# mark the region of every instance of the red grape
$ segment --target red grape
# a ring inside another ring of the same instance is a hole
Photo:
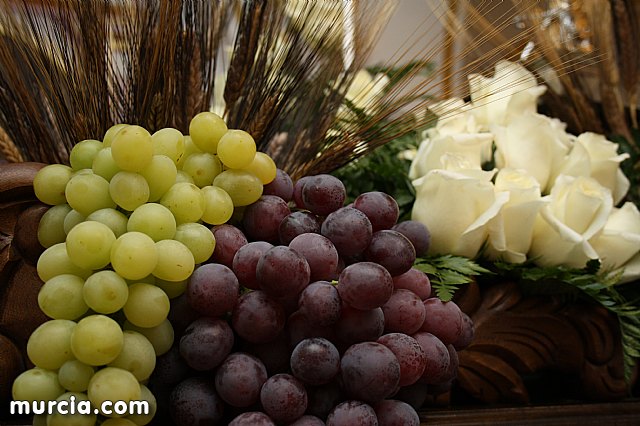
[[[296,378],[288,374],[278,374],[269,378],[263,385],[260,394],[260,401],[263,408],[270,418],[279,423],[289,423],[301,417],[305,412],[307,408],[307,394],[304,385]]]
[[[256,270],[257,264],[261,256],[274,245],[264,241],[254,241],[256,242],[251,242],[239,248],[234,257],[232,264],[233,271],[235,274],[240,284],[247,288],[256,290],[260,288],[256,275]]]
[[[328,238],[316,233],[305,233],[297,236],[289,243],[289,247],[302,255],[308,262],[310,269],[310,281],[329,280],[335,277],[338,265],[338,253],[334,245]]]
[[[217,370],[215,376],[215,388],[222,399],[228,404],[235,407],[248,407],[259,401],[261,388],[267,379],[267,372],[262,362],[257,358],[251,355],[240,352],[235,352],[228,356],[223,362]]]
[[[361,401],[349,400],[339,404],[328,414],[326,425],[329,426],[378,426],[377,418],[374,409],[369,405]]]
[[[394,288],[398,289],[402,288],[410,290],[420,297],[423,301],[427,299],[431,296],[431,285],[427,274],[415,268],[411,268],[407,272],[393,277]]]
[[[238,249],[248,243],[247,239],[243,232],[238,228],[230,224],[216,225],[212,229],[215,239],[216,244],[212,255],[211,260],[215,262],[220,263],[228,267],[232,267],[233,258]]]
[[[360,255],[368,246],[371,240],[372,234],[372,227],[370,222],[366,215],[359,210],[352,207],[343,207],[331,213],[326,217],[321,226],[321,234],[330,239],[336,248],[340,256],[350,258]]]
[[[179,383],[172,391],[170,397],[170,412],[173,422],[178,426],[188,426],[206,424],[212,425],[219,424],[223,417],[224,405],[216,393],[216,389],[211,381],[201,377],[191,377]]]
[[[301,197],[305,208],[318,215],[325,216],[343,206],[346,195],[346,190],[343,183],[337,178],[331,175],[325,174],[318,174],[320,175],[311,176],[304,182],[304,186],[301,189]]]
[[[418,415],[414,408],[408,404],[404,402],[396,400],[383,400],[373,406],[377,417],[379,426],[420,426],[420,420]]]
[[[325,424],[320,418],[310,415],[304,415],[297,420],[292,423],[291,423],[287,426],[324,426]]]
[[[382,307],[385,319],[385,332],[396,332],[410,334],[418,331],[424,323],[426,310],[422,301],[416,294],[409,290],[403,289],[396,289],[390,298]]]
[[[424,372],[427,362],[426,355],[417,341],[410,336],[400,333],[389,333],[380,337],[377,342],[384,345],[392,351],[398,360],[400,367],[400,375],[399,386],[408,386],[418,381]]]
[[[366,260],[377,263],[385,267],[392,276],[400,275],[410,270],[414,263],[416,258],[415,249],[409,240],[399,232],[391,230],[381,230],[373,233],[371,241],[364,254]]]
[[[219,264],[212,263],[201,265],[195,269],[189,281],[186,292],[189,303],[193,309],[202,315],[216,317],[232,311],[236,304],[239,296],[239,284],[235,274],[231,269],[226,266]]]
[[[228,426],[277,426],[270,417],[264,413],[255,411],[251,411],[242,413],[237,416],[230,422]]]
[[[343,305],[341,316],[334,328],[337,336],[342,343],[350,344],[368,341],[374,341],[382,335],[384,330],[384,315],[381,308],[377,308],[370,310],[361,310],[349,307],[348,305]]]
[[[296,236],[306,233],[319,233],[321,228],[321,224],[317,216],[307,211],[295,211],[283,218],[279,226],[278,232],[280,243],[287,246]]]
[[[274,195],[278,196],[287,202],[292,200],[293,194],[293,183],[289,175],[283,170],[277,168],[276,172],[276,176],[273,181],[263,187],[263,195]]]
[[[297,344],[292,353],[290,364],[293,375],[304,383],[312,385],[320,385],[328,383],[338,374],[340,366],[340,354],[334,345],[326,339],[322,338],[309,338],[303,340]]]
[[[292,197],[295,204],[298,208],[302,209],[306,209],[302,196],[302,191],[307,182],[312,176],[304,176],[296,181],[293,188],[293,192]]]
[[[242,221],[243,228],[246,234],[253,240],[260,240],[275,243],[279,242],[279,226],[283,218],[291,213],[286,201],[279,197],[274,195],[263,195],[255,202],[245,208]]]
[[[397,390],[400,377],[400,365],[394,353],[384,345],[374,342],[364,342],[352,345],[345,352],[341,360],[341,376],[346,392],[355,399],[370,403],[374,403],[386,398]]]
[[[211,370],[220,364],[227,356],[230,353],[234,343],[234,335],[228,323],[223,320],[208,317],[204,317],[195,321],[186,329],[184,334],[180,340],[180,353],[190,367],[196,370],[202,371]]]
[[[448,349],[443,342],[431,333],[421,331],[411,336],[417,340],[426,355],[427,361],[424,372],[421,379],[424,383],[431,384],[441,383],[448,375],[450,360]]]
[[[393,282],[391,276],[387,270],[378,264],[371,262],[359,262],[348,266],[341,272],[338,281],[338,291],[342,300],[350,306],[358,309],[365,310],[372,309],[380,307],[386,303],[393,293]]]
[[[320,325],[325,326],[331,326],[339,320],[341,311],[341,300],[337,288],[327,281],[318,281],[312,283],[301,292],[298,303],[299,309],[304,315]]]
[[[420,222],[411,220],[407,220],[399,223],[393,226],[392,229],[401,233],[410,240],[414,247],[416,252],[416,256],[421,257],[425,256],[429,250],[431,239],[430,233],[426,226]]]
[[[474,335],[474,326],[472,321],[470,317],[466,313],[461,311],[462,317],[462,332],[457,340],[453,344],[456,350],[462,350],[468,346],[469,346],[473,339]]]
[[[241,296],[232,314],[232,325],[234,330],[239,336],[248,341],[254,343],[263,343],[268,342],[276,338],[283,329],[285,321],[285,312],[281,305],[262,291],[256,290],[247,293]]]
[[[435,335],[446,344],[454,343],[462,335],[462,313],[458,306],[453,301],[443,302],[437,298],[429,298],[423,302],[426,310],[426,316],[420,331],[425,331]]]
[[[399,214],[399,208],[395,199],[386,193],[375,191],[360,194],[354,201],[353,207],[365,213],[371,222],[372,226],[374,232],[383,229],[390,229],[397,222]]]
[[[309,264],[303,256],[294,250],[286,246],[275,246],[264,253],[257,263],[256,272],[256,276],[262,290],[271,295],[277,297],[281,297],[287,295],[297,295],[309,284],[310,276],[310,271]]]

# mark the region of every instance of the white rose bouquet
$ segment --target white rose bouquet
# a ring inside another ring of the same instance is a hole
[[[432,234],[431,255],[453,254],[470,258],[481,257],[512,263],[532,262],[543,267],[565,266],[572,268],[584,268],[589,260],[598,259],[603,270],[619,272],[620,283],[640,278],[640,213],[634,203],[623,201],[630,184],[619,166],[629,155],[618,153],[618,145],[597,134],[587,133],[575,136],[567,132],[565,124],[537,112],[537,101],[547,88],[537,83],[533,74],[517,63],[502,61],[496,65],[494,77],[470,76],[471,101],[466,103],[459,99],[447,100],[430,107],[438,117],[437,125],[426,132],[408,172],[417,193],[411,218],[424,223]]]

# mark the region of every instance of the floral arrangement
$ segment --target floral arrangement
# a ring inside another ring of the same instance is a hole
[[[432,234],[431,254],[450,254],[473,258],[479,257],[511,263],[531,262],[542,267],[562,266],[583,269],[590,260],[598,259],[602,270],[617,273],[619,282],[628,282],[640,277],[640,213],[634,203],[623,200],[629,188],[629,181],[619,167],[629,154],[618,154],[618,145],[595,133],[569,134],[563,122],[537,112],[537,100],[546,90],[527,69],[517,63],[502,61],[497,64],[492,79],[473,74],[469,79],[471,102],[451,98],[430,108],[438,117],[437,124],[426,131],[426,137],[420,144],[409,172],[417,193],[411,217],[426,224]]]

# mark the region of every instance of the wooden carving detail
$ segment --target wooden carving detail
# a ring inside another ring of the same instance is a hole
[[[504,402],[527,403],[530,397],[524,378],[534,373],[554,370],[558,374],[575,376],[578,380],[581,398],[597,400],[615,400],[628,396],[629,388],[624,379],[619,329],[616,318],[603,308],[587,303],[574,302],[566,303],[554,297],[524,297],[516,284],[504,282],[480,287],[475,284],[469,287],[457,301],[462,309],[472,318],[475,328],[475,337],[470,346],[459,353],[458,387],[475,398],[489,403]]]
[[[26,343],[32,331],[47,319],[37,305],[37,294],[43,283],[38,277],[35,266],[39,255],[43,249],[38,242],[37,237],[38,222],[48,207],[38,202],[34,194],[32,183],[36,173],[44,165],[37,163],[15,163],[11,164],[0,164],[0,407],[11,397],[11,384],[16,376],[30,364],[26,355]]]

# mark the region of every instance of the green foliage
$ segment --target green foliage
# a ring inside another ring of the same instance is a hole
[[[625,138],[620,136],[612,136],[609,139],[619,144],[621,152],[628,153],[630,157],[621,163],[621,169],[630,181],[630,187],[625,200],[633,202],[640,208],[640,130],[636,129],[631,129],[634,141],[629,141]]]
[[[455,293],[462,285],[469,283],[473,280],[473,276],[477,276],[483,274],[491,274],[491,272],[470,259],[464,257],[449,255],[432,257],[417,259],[414,265],[414,267],[428,274],[430,278],[432,289],[435,290],[437,297],[446,302],[452,300]]]

